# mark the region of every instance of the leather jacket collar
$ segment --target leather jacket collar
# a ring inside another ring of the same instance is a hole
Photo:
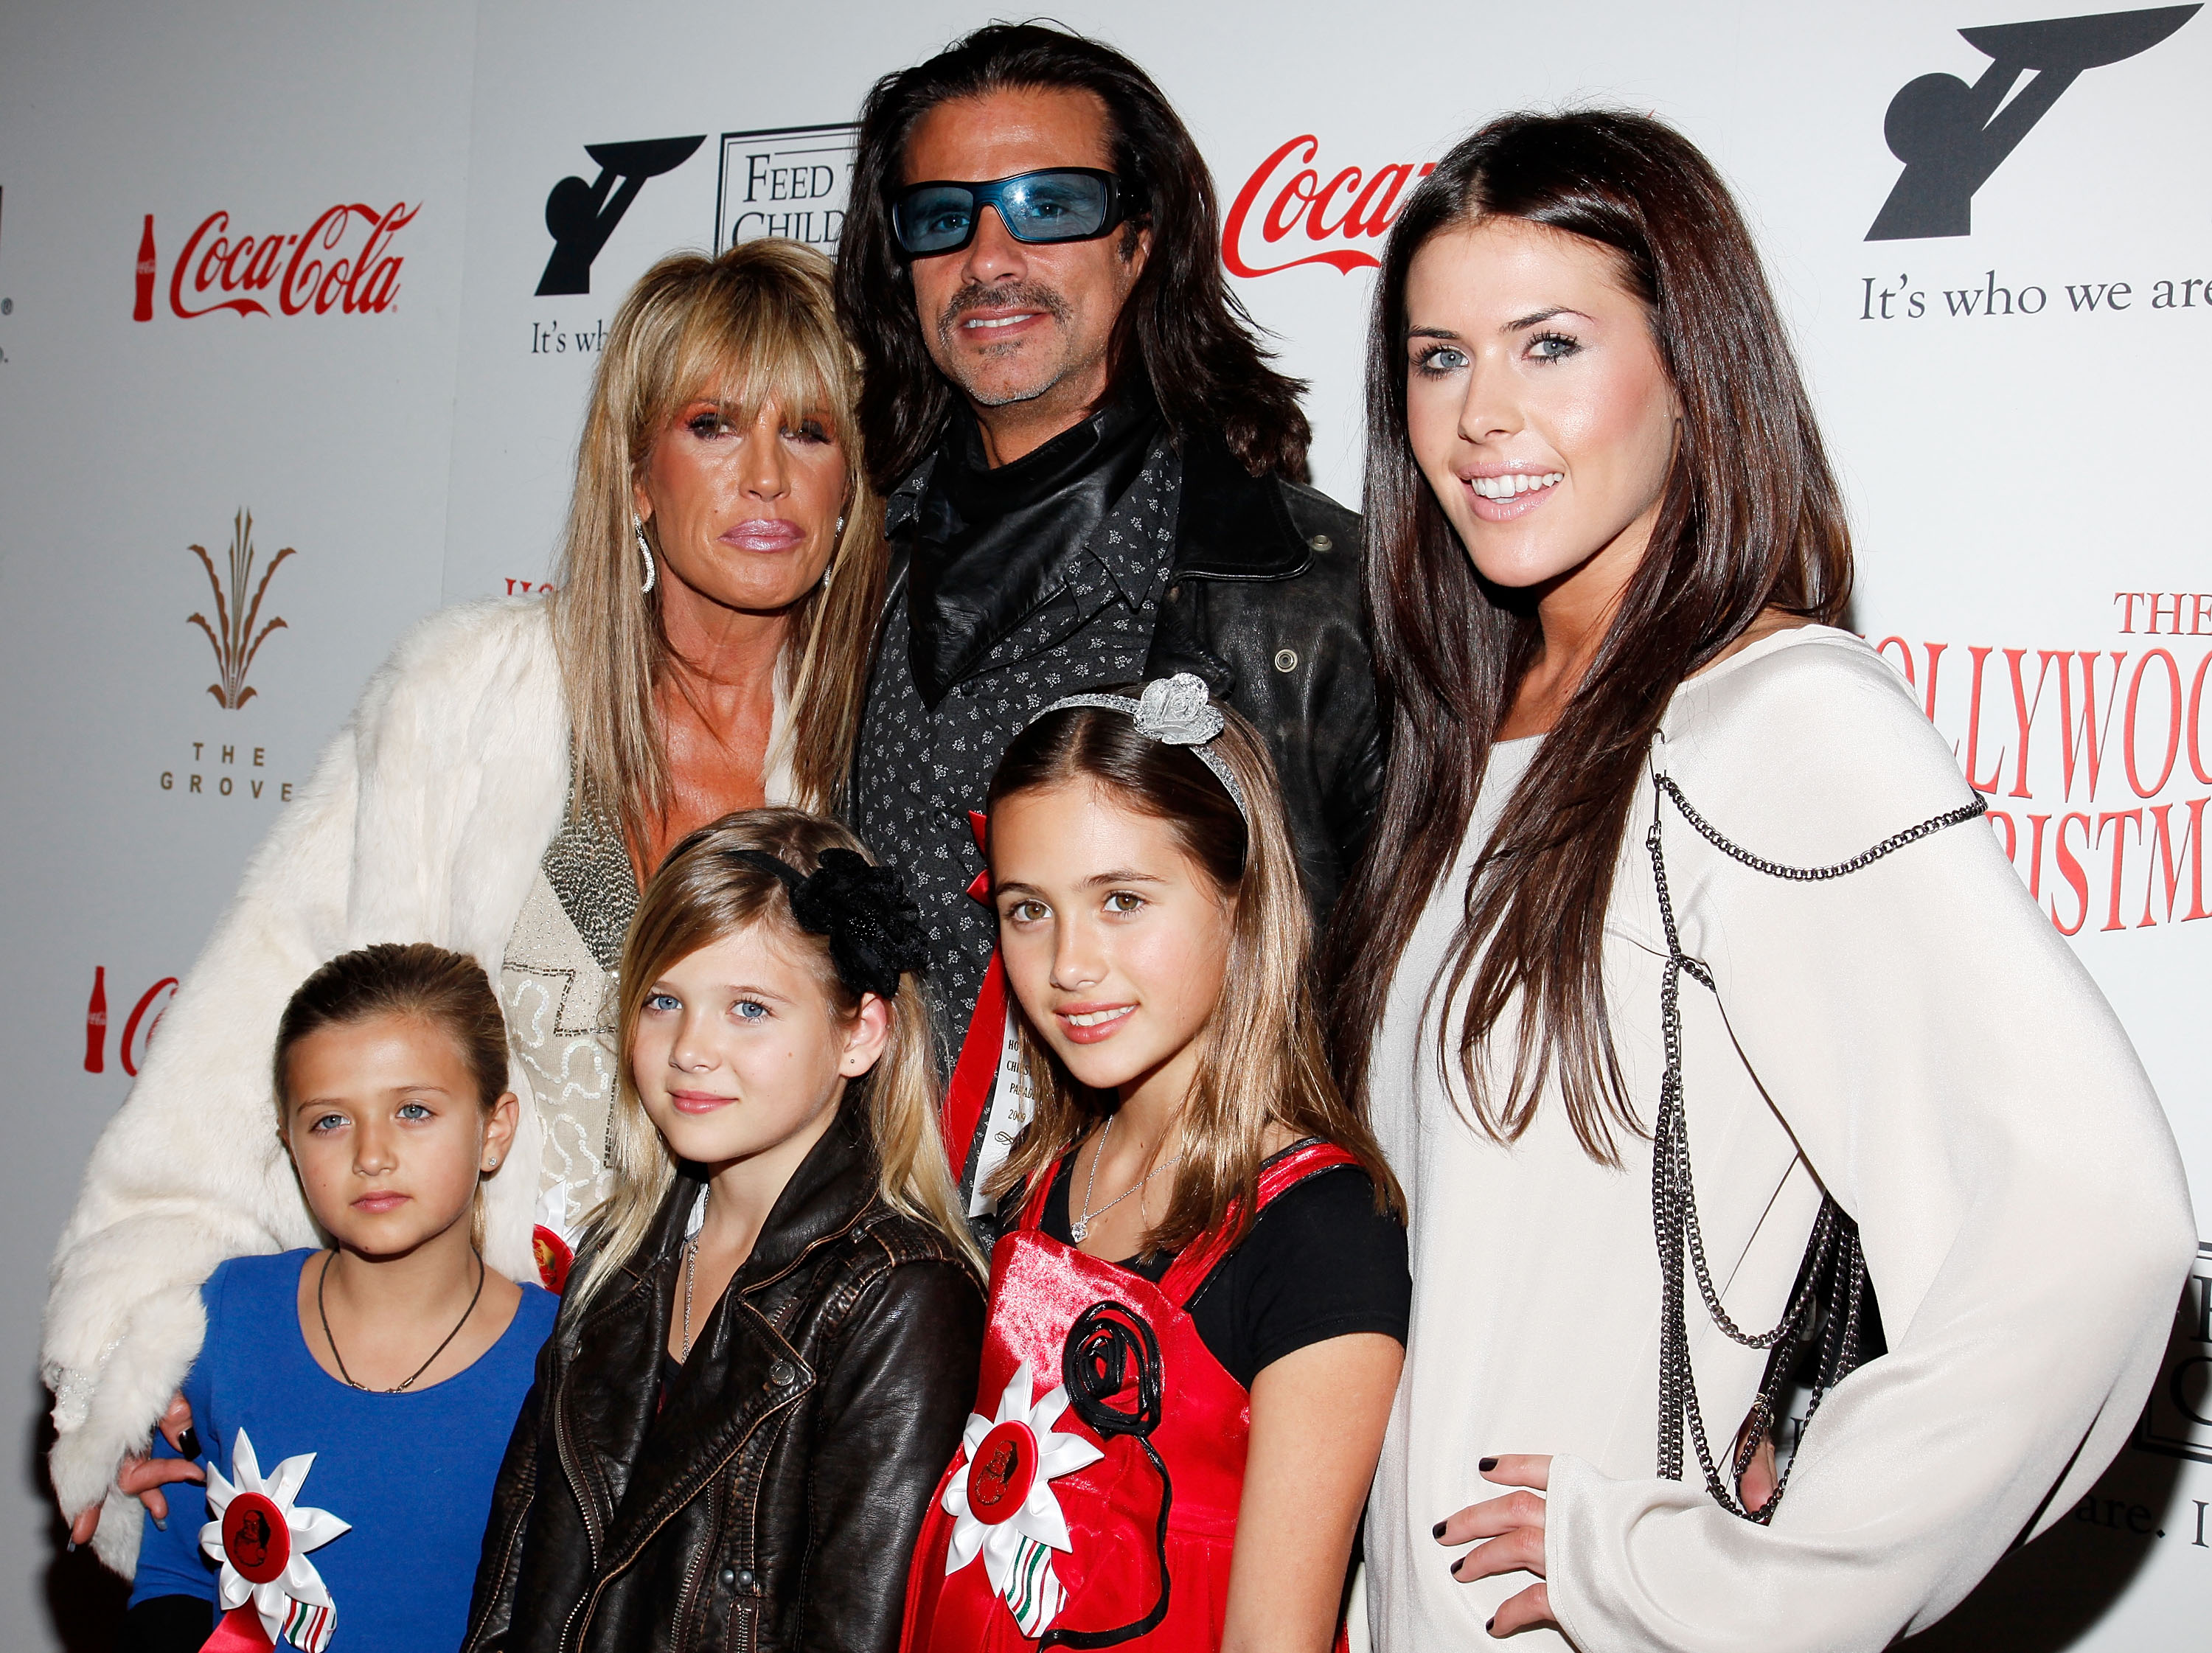
[[[811,1251],[846,1233],[863,1214],[876,1188],[876,1167],[864,1133],[865,1096],[849,1090],[836,1120],[808,1155],[776,1202],[752,1253],[718,1304],[696,1305],[695,1343],[681,1376],[659,1407],[659,1371],[679,1285],[684,1231],[702,1183],[695,1175],[679,1175],[639,1256],[625,1267],[628,1290],[610,1286],[572,1337],[573,1363],[559,1388],[555,1428],[599,1556],[610,1563],[644,1543],[672,1511],[687,1503],[768,1415],[799,1399],[815,1380],[810,1366],[749,1299],[799,1265]]]
[[[1197,435],[1180,443],[1183,475],[1172,576],[1245,581],[1290,580],[1305,572],[1312,560],[1311,547],[1291,518],[1281,483],[1272,476],[1253,477],[1218,438]],[[894,492],[887,503],[886,531],[899,549],[898,570],[908,568],[910,550],[920,541],[933,483],[941,462],[941,453],[925,461]],[[909,580],[909,605],[917,641],[933,620],[923,605],[912,600]],[[962,409],[954,422],[969,417]]]
[[[1273,476],[1253,477],[1218,438],[1200,435],[1184,443],[1182,492],[1171,576],[1239,581],[1285,580],[1304,574],[1312,560],[1311,549],[1291,520],[1282,483]]]
[[[975,418],[964,406],[956,408],[916,503],[909,597],[915,684],[932,708],[999,639],[1011,631],[1062,583],[1055,577],[1085,546],[1138,475],[1158,427],[1158,416],[1148,394],[1121,398],[1030,454],[1003,467],[988,466]]]
[[[863,1127],[867,1103],[864,1081],[849,1085],[830,1127],[802,1162],[779,1197],[750,1255],[732,1281],[738,1291],[755,1291],[779,1278],[817,1245],[845,1232],[877,1189],[877,1166]],[[652,1272],[679,1253],[692,1209],[704,1184],[694,1168],[686,1165],[664,1203],[648,1242],[626,1268],[635,1277]]]

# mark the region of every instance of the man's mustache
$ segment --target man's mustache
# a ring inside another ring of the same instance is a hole
[[[949,348],[961,318],[970,311],[1014,306],[1031,307],[1043,311],[1064,325],[1072,319],[1072,307],[1056,290],[1036,282],[988,283],[969,281],[955,292],[941,313],[937,327],[941,341]]]

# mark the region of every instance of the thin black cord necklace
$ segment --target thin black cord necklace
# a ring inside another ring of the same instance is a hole
[[[407,1390],[447,1348],[471,1316],[480,1298],[485,1278],[485,1266],[480,1253],[471,1248],[479,1265],[477,1285],[464,1315],[434,1352],[413,1373],[393,1388],[379,1390],[351,1378],[332,1334],[325,1304],[324,1293],[329,1265],[335,1254],[327,1255],[317,1281],[317,1307],[322,1328],[342,1378],[351,1388],[370,1393],[395,1394]]]

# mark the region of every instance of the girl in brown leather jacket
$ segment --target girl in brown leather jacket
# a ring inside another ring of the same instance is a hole
[[[599,1210],[500,1475],[471,1608],[467,1653],[726,1649],[890,1650],[897,1646],[907,1559],[939,1472],[958,1445],[979,1359],[983,1316],[979,1257],[958,1212],[938,1131],[929,1025],[915,975],[923,958],[919,917],[894,873],[870,864],[842,826],[790,810],[731,816],[679,844],[643,894],[618,976],[620,1047],[627,1059],[608,1148],[615,1188]]]

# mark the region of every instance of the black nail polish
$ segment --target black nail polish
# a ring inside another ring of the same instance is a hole
[[[1495,1620],[1494,1617],[1486,1620],[1485,1629],[1486,1633],[1494,1634],[1494,1626]]]
[[[177,1439],[177,1448],[180,1455],[187,1459],[197,1460],[202,1455],[202,1447],[194,1426],[189,1425]]]
[[[1480,1460],[1478,1467],[1480,1472],[1486,1474],[1495,1468],[1498,1461],[1496,1456],[1487,1456]]]
[[[1450,1571],[1455,1577],[1459,1577],[1465,1557],[1463,1557],[1451,1563]]]
[[[1438,1521],[1432,1528],[1432,1536],[1440,1541],[1443,1536],[1446,1522]]]

